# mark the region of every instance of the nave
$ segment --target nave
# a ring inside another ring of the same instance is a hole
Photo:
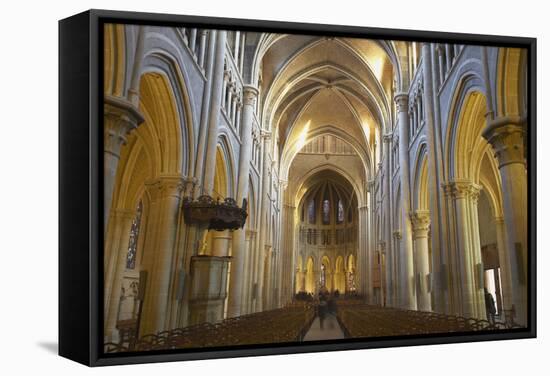
[[[497,322],[426,312],[406,310],[367,305],[359,299],[339,299],[334,302],[335,312],[319,312],[319,305],[300,302],[284,308],[227,319],[215,324],[207,323],[184,328],[179,328],[141,337],[138,341],[129,330],[119,343],[106,343],[104,349],[106,353],[112,353],[132,351],[162,350],[213,347],[236,346],[242,345],[279,344],[313,341],[338,340],[349,338],[380,338],[396,336],[407,336],[449,333],[465,333],[520,328],[518,324]]]
[[[346,337],[370,337],[522,326],[529,325],[527,194],[527,65],[525,51],[516,48],[248,32],[139,25],[105,25],[104,114],[104,285],[103,327],[106,349],[117,351],[293,342],[331,336],[335,319]],[[324,331],[317,313],[320,294],[335,296],[335,315],[326,319],[332,330]]]

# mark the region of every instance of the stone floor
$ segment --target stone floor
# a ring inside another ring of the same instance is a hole
[[[326,314],[321,326],[321,321],[318,315],[316,318],[315,318],[310,328],[302,341],[326,340],[335,339],[344,339],[344,334],[342,330],[339,325],[335,315],[331,314]]]

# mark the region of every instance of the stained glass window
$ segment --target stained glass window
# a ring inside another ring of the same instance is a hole
[[[323,224],[329,224],[330,222],[330,201],[327,199],[326,198],[323,202]]]
[[[344,209],[343,205],[342,200],[338,200],[337,215],[337,223],[343,223],[344,219]]]
[[[311,200],[308,205],[308,218],[310,223],[315,223],[315,204],[314,200]]]
[[[130,232],[130,236],[127,255],[126,266],[127,269],[134,269],[136,264],[137,247],[138,243],[139,234],[142,212],[143,206],[141,201],[140,201],[137,208],[136,215],[132,223]]]

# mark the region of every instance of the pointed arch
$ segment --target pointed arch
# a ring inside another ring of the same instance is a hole
[[[498,54],[497,71],[497,94],[496,99],[497,109],[497,116],[524,117],[527,113],[527,53],[525,49],[519,48],[499,48]]]

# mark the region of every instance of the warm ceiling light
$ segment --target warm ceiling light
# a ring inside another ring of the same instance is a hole
[[[368,142],[370,143],[370,132],[371,134],[370,125],[369,126],[368,122],[364,121],[363,124],[363,133],[366,135],[367,141]]]
[[[309,129],[311,123],[310,119],[304,126],[304,127],[300,132],[298,136],[296,146],[297,144],[297,149],[298,151],[302,149],[305,145],[307,141],[307,137]]]
[[[382,77],[384,66],[384,57],[380,55],[379,55],[368,59],[369,65],[377,79],[380,81]]]

